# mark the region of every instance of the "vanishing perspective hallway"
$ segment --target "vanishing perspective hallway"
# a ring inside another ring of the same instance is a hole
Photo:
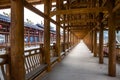
[[[108,68],[107,64],[108,60],[106,57],[104,60],[104,64],[99,64],[98,61],[98,57],[93,57],[93,55],[82,41],[81,43],[80,43],[70,51],[70,53],[65,57],[63,61],[54,66],[54,67],[51,72],[50,72],[44,76],[42,80],[120,80],[120,65],[117,64],[117,76],[115,77],[109,77],[108,74]]]

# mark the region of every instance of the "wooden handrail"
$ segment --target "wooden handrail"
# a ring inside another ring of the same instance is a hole
[[[8,55],[7,54],[3,54],[1,55],[0,56],[0,60],[1,58],[0,65],[0,66],[8,63],[7,59],[8,61]]]

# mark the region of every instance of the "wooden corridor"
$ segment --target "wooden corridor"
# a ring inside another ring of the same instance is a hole
[[[41,79],[39,80],[120,80],[120,65],[117,64],[117,75],[116,77],[112,77],[108,76],[108,65],[107,67],[108,63],[108,59],[106,58],[103,60],[105,61],[104,64],[99,64],[99,62],[98,57],[93,57],[93,55],[82,41],[81,43],[79,43],[76,47],[72,49],[69,53],[64,59],[64,60],[59,63],[56,65],[55,66],[52,71],[47,74]]]

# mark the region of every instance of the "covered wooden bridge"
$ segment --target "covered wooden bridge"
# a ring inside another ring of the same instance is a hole
[[[0,45],[0,48],[5,50],[5,54],[0,53],[0,63],[1,71],[0,75],[2,80],[99,80],[99,78],[103,80],[120,80],[120,68],[119,63],[116,67],[116,63],[120,61],[119,43],[116,43],[116,32],[118,32],[120,28],[120,0],[0,0],[0,9],[6,9],[10,8],[11,12],[10,20],[6,21],[0,19],[0,25],[3,28],[0,27],[0,34],[5,34],[5,45]],[[44,29],[42,33],[44,36],[43,42],[38,42],[32,45],[36,45],[40,46],[35,48],[29,49],[25,49],[26,46],[30,46],[30,40],[27,44],[24,40],[25,36],[33,35],[40,39],[40,34],[41,34],[39,29],[32,27],[31,29],[28,24],[26,28],[24,27],[24,7],[25,7],[40,16],[44,18]],[[53,45],[51,45],[51,36],[50,23],[56,24],[56,30],[54,33],[55,36]],[[108,31],[108,43],[104,45],[104,31]],[[44,13],[34,6],[44,4]],[[61,36],[60,28],[64,29]],[[56,16],[56,20],[52,19],[53,16]],[[106,55],[108,61],[106,64],[106,58],[104,59]],[[96,34],[99,33],[99,36]],[[106,73],[107,75],[103,75]],[[81,44],[80,42],[81,39]]]

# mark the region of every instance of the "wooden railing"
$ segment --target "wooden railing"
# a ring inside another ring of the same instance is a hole
[[[52,44],[50,47],[50,54],[51,58],[54,57],[58,56],[56,54],[56,49],[55,48],[56,44]]]
[[[1,53],[0,56],[0,80],[9,80],[10,78],[10,73],[9,69],[10,71],[9,67],[10,69],[9,64],[8,60],[9,61],[8,55],[9,51],[8,53],[9,49],[10,48],[6,48],[5,47],[1,48],[0,49],[4,49],[3,48],[6,49],[7,49],[6,55],[5,53]]]
[[[26,80],[33,79],[41,73],[46,70],[47,65],[44,63],[44,55],[42,51],[42,47],[40,48],[38,48],[30,50],[26,50],[25,53],[25,66],[26,76]]]
[[[120,61],[120,45],[118,44],[116,44],[116,58],[119,63]],[[104,55],[107,56],[109,55],[109,50],[108,45],[104,45],[103,48]]]
[[[38,76],[38,75],[47,70],[47,64],[45,64],[45,63],[44,49],[42,48],[44,48],[43,44],[40,44],[40,47],[37,47],[33,49],[28,49],[27,51],[27,48],[24,52],[25,64],[25,68],[26,80],[32,80]],[[0,72],[1,70],[0,76],[0,80],[8,80],[10,79],[9,62],[11,60],[7,60],[9,59],[8,54],[10,54],[10,48],[6,49],[8,48],[2,46],[0,49],[4,49],[6,54],[4,54],[0,55]],[[58,59],[56,51],[56,44],[54,44],[50,46],[50,54],[51,58],[50,59],[51,61],[51,65],[55,63],[53,62],[56,62]],[[70,44],[65,43],[67,44],[63,44],[61,46],[62,48],[63,46],[64,45],[66,50],[67,48],[68,50],[68,45]]]
[[[50,46],[50,60],[52,67],[56,61],[57,63],[58,58],[56,50],[56,44],[54,42],[53,45]]]
[[[43,44],[43,42],[33,42],[29,43],[24,43],[24,46],[33,46]]]

